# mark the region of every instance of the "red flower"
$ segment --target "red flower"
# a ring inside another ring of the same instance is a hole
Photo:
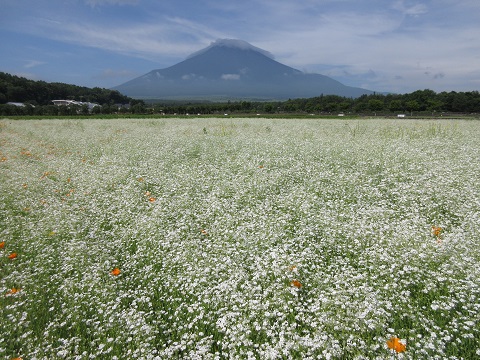
[[[109,273],[114,276],[118,276],[121,272],[122,271],[118,268],[115,268]]]

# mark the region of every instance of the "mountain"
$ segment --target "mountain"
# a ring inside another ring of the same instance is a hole
[[[348,97],[358,97],[364,94],[373,94],[368,90],[347,86],[329,77],[318,74],[307,74],[278,62],[273,59],[270,53],[241,40],[221,39],[213,42],[210,46],[191,55],[185,60],[168,68],[154,70],[144,75],[113,88],[128,96],[139,98],[174,99],[233,99],[238,98],[249,99],[282,100],[292,98],[306,98],[330,94]]]

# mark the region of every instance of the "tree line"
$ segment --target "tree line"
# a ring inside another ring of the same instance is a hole
[[[354,99],[341,97],[333,95],[326,95],[313,98],[288,100],[282,104],[283,111],[292,112],[298,111],[324,113],[341,112],[359,114],[370,114],[413,113],[434,114],[443,112],[466,113],[480,113],[480,94],[478,91],[462,92],[443,92],[437,93],[432,90],[427,89],[425,90],[418,90],[411,93],[403,94],[379,94],[363,95]]]
[[[100,113],[103,111],[118,111],[119,104],[133,106],[139,103],[144,105],[143,101],[139,101],[126,96],[117,91],[97,87],[91,88],[61,83],[48,83],[44,81],[36,81],[0,72],[0,115],[68,115],[87,114],[91,112]],[[84,103],[94,103],[100,105],[90,110],[87,105],[59,106],[53,105],[52,100],[73,100]],[[7,103],[20,103],[25,106],[16,106]]]
[[[434,116],[444,113],[462,113],[467,114],[480,113],[480,95],[479,91],[463,92],[444,92],[438,93],[427,89],[405,94],[379,94],[363,95],[357,98],[350,98],[334,95],[321,95],[317,97],[291,99],[284,101],[237,101],[221,103],[188,103],[180,102],[176,103],[166,102],[152,103],[149,108],[152,113],[183,114],[254,113],[317,114],[332,115],[330,114],[377,115],[407,114],[428,115]]]
[[[76,115],[124,113],[129,114],[175,114],[179,115],[192,114],[248,114],[263,113],[306,114],[332,114],[389,115],[402,113],[421,115],[438,115],[444,112],[451,113],[480,113],[480,95],[479,91],[461,92],[436,92],[428,89],[415,91],[407,94],[379,94],[363,95],[357,98],[349,98],[340,96],[319,94],[319,97],[291,99],[284,101],[249,101],[245,100],[224,102],[150,101],[147,105],[143,100],[133,99],[114,90],[99,88],[90,88],[60,83],[49,83],[42,81],[34,81],[0,72],[0,115],[6,116],[17,115]],[[80,102],[99,104],[93,108],[86,105],[64,106],[56,106],[51,102],[56,99],[73,100]],[[26,104],[24,106],[8,105],[9,102]]]

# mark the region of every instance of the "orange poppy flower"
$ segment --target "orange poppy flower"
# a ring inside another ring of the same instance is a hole
[[[5,247],[5,241],[1,241],[3,242],[0,242],[0,249],[6,248]]]
[[[201,234],[207,236],[208,234],[208,232],[204,229],[199,230],[201,231]]]
[[[299,289],[303,286],[302,285],[298,280],[293,280],[292,282],[291,280],[291,285]]]
[[[265,167],[263,165],[259,165],[259,166],[257,167],[261,169]]]
[[[439,227],[432,226],[432,234],[433,236],[440,237],[442,230],[442,229],[443,228]]]
[[[149,202],[153,202],[152,203],[156,201],[156,198],[154,197],[150,197],[149,200]]]
[[[10,360],[24,360],[20,357],[15,357],[17,358],[13,358]]]
[[[400,339],[396,337],[391,337],[386,343],[389,349],[395,350],[397,353],[404,352],[406,349],[406,345],[401,342],[400,343]]]
[[[15,252],[11,253],[8,257],[8,258],[13,260],[13,259],[17,258],[18,254]]]
[[[14,295],[15,294],[21,290],[22,289],[17,288],[13,288],[9,290],[6,294],[6,296]]]
[[[118,276],[121,272],[122,271],[118,268],[115,268],[109,273],[114,276]]]

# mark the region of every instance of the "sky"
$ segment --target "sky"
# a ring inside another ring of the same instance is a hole
[[[0,71],[31,79],[93,87],[111,88],[155,69],[163,69],[186,59],[189,55],[206,47],[218,39],[240,39],[271,53],[276,61],[307,73],[319,73],[334,78],[344,84],[380,92],[407,93],[417,90],[430,89],[436,92],[449,91],[480,91],[480,0],[470,0],[230,0],[0,0]]]

